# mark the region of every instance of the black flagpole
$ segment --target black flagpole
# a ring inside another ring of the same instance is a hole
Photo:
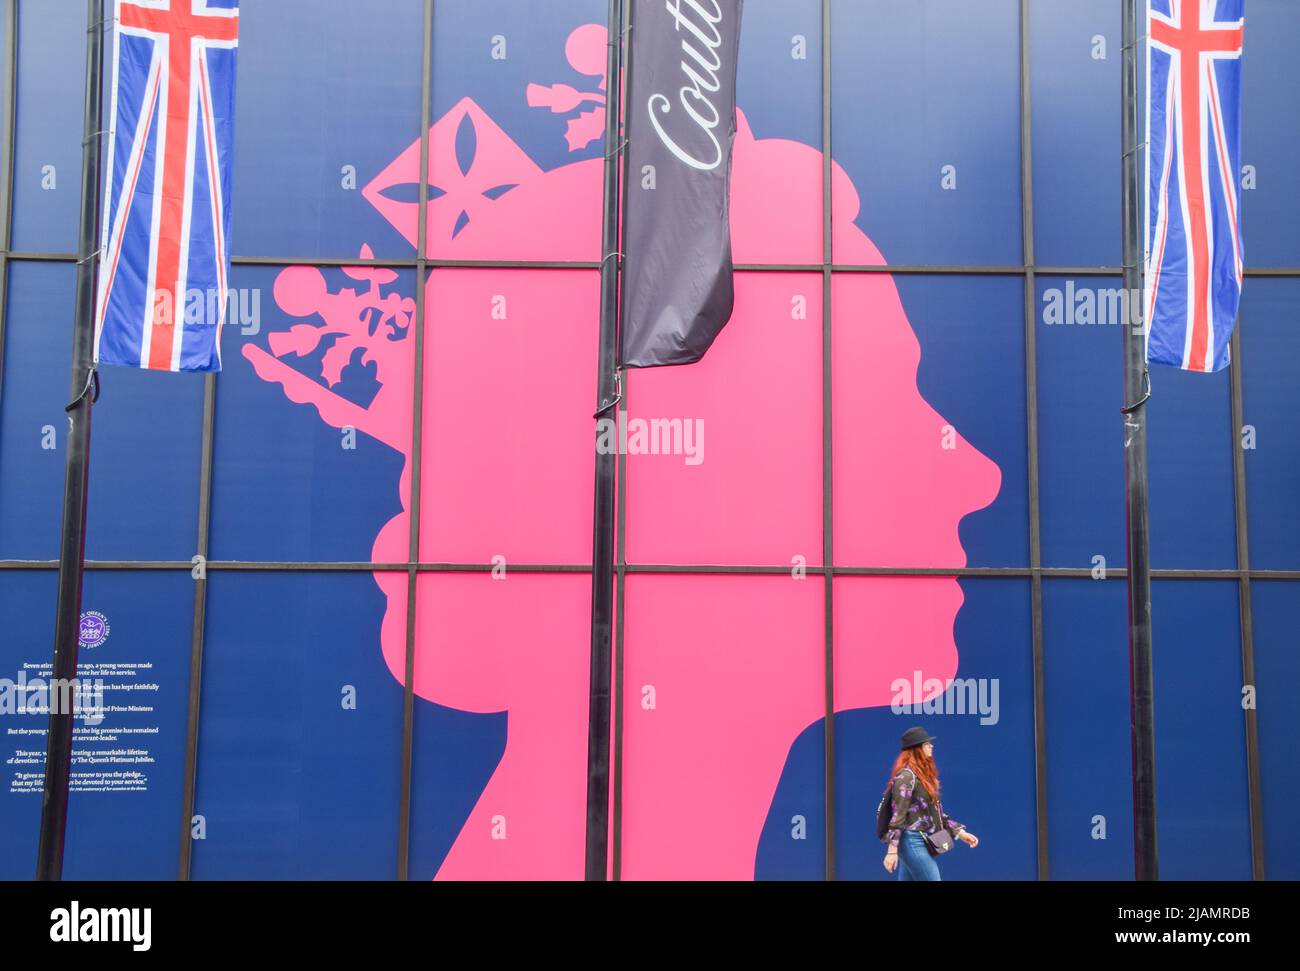
[[[591,644],[585,870],[586,880],[603,881],[607,876],[610,781],[610,724],[611,700],[616,453],[597,448],[595,458],[595,481],[592,577]],[[596,434],[599,438],[601,420],[616,417],[620,396],[617,368],[618,282],[621,258],[617,250],[619,242],[619,188],[621,84],[621,57],[623,0],[609,0],[604,177],[599,352],[598,402]]]
[[[101,150],[101,97],[103,50],[102,0],[87,0],[87,42],[80,223],[71,378],[68,432],[53,667],[49,693],[50,713],[36,879],[61,880],[74,722],[70,690],[56,690],[57,686],[71,685],[76,675],[83,573],[92,396],[91,384],[97,385],[92,362]]]
[[[1124,0],[1122,83],[1123,186],[1122,190],[1124,287],[1131,311],[1123,331],[1124,377],[1124,434],[1125,452],[1133,806],[1135,878],[1140,881],[1158,880],[1153,669],[1146,426],[1146,402],[1150,395],[1145,353],[1145,309],[1143,299],[1144,248],[1141,239],[1141,178],[1137,86],[1138,0]],[[1143,308],[1136,322],[1132,310],[1134,303]]]

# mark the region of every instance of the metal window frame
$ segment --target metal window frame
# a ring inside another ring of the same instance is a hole
[[[821,0],[821,95],[823,171],[821,263],[736,264],[737,271],[821,274],[822,281],[823,563],[806,569],[824,583],[825,779],[825,879],[835,879],[836,848],[833,588],[838,576],[892,576],[1029,579],[1031,594],[1037,879],[1049,876],[1046,719],[1042,585],[1045,578],[1091,578],[1089,567],[1045,567],[1041,563],[1036,346],[1036,281],[1039,276],[1118,276],[1119,266],[1037,266],[1034,246],[1030,0],[1019,2],[1021,205],[1022,259],[1021,265],[863,265],[834,263],[831,186],[833,130],[832,123],[831,0]],[[836,566],[833,555],[831,332],[833,279],[837,273],[884,273],[901,276],[1022,276],[1025,283],[1025,379],[1029,549],[1027,567],[924,568]],[[206,561],[207,572],[365,573],[405,572],[408,592],[396,878],[409,880],[417,582],[420,574],[488,572],[493,564],[422,561],[419,554],[420,474],[424,409],[425,294],[438,268],[527,269],[599,269],[598,261],[474,260],[433,259],[427,255],[427,187],[421,186],[416,255],[407,259],[361,260],[354,257],[307,257],[235,256],[235,265],[379,266],[415,269],[416,291],[410,528],[407,561],[396,563],[321,561]],[[1154,580],[1235,580],[1238,586],[1243,684],[1255,683],[1251,582],[1300,581],[1300,570],[1263,570],[1250,568],[1245,459],[1238,439],[1244,416],[1240,322],[1233,338],[1230,380],[1237,565],[1235,569],[1153,569]],[[628,574],[768,575],[789,573],[788,565],[628,564],[626,554],[626,456],[620,456],[618,475],[616,590],[615,730],[613,734],[614,841],[611,848],[614,880],[621,876],[624,599]],[[18,68],[18,0],[0,0],[9,27],[0,62],[8,87],[0,101],[0,126],[10,134],[0,161],[0,404],[2,408],[8,271],[13,262],[76,262],[75,253],[12,251],[13,204]],[[178,878],[185,880],[192,876],[190,821],[195,806],[207,588],[206,578],[195,581]],[[196,551],[206,559],[210,541],[214,430],[218,401],[216,377],[208,375],[204,386]],[[1265,878],[1257,713],[1244,711],[1253,878]],[[424,47],[421,71],[421,170],[428,166],[435,0],[423,0]],[[86,569],[137,572],[192,570],[192,562],[163,560],[88,560]],[[512,571],[526,573],[590,573],[590,564],[536,563],[512,565]],[[0,572],[57,570],[57,560],[0,560]],[[1300,267],[1257,267],[1244,270],[1247,277],[1298,278]],[[1125,581],[1128,571],[1111,569],[1106,580]]]
[[[832,13],[831,0],[822,0],[821,7],[822,260],[820,270],[822,289],[821,325],[822,333],[822,496],[823,634],[824,728],[823,733],[824,879],[832,882],[836,877],[836,806],[834,640],[833,449],[832,327],[833,323],[833,185]]]
[[[0,100],[0,130],[7,132],[4,150],[0,155],[0,408],[3,402],[5,327],[8,293],[7,288],[9,253],[12,241],[12,208],[16,135],[17,77],[17,35],[18,31],[17,0],[3,0],[4,8],[0,13],[6,18],[7,31],[0,69],[4,77],[3,96]]]
[[[1024,284],[1025,308],[1024,332],[1027,466],[1027,498],[1031,610],[1031,631],[1037,880],[1044,881],[1050,879],[1048,819],[1046,715],[1041,544],[1040,487],[1038,445],[1037,337],[1036,255],[1035,242],[1032,125],[1032,93],[1030,47],[1031,29],[1029,0],[1020,0],[1019,22],[1020,38],[1020,122],[1022,259],[1025,265]]]
[[[1238,578],[1240,641],[1243,687],[1256,685],[1251,588],[1252,574],[1249,567],[1248,514],[1246,499],[1246,483],[1245,454],[1240,438],[1244,420],[1243,382],[1240,338],[1242,322],[1240,314],[1231,339],[1230,356],[1231,417],[1230,444],[1233,454],[1234,497]],[[1243,706],[1253,880],[1266,880],[1261,773],[1261,761],[1256,708]]]

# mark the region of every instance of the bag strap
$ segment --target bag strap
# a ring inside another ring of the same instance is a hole
[[[930,813],[937,831],[942,830],[946,831],[939,809],[940,801],[937,793],[930,799]]]
[[[938,812],[939,798],[937,793],[931,794],[928,790],[911,769],[905,767],[900,771],[899,776],[904,772],[911,774],[915,784],[926,790],[926,795],[930,797],[929,802],[929,813],[937,831],[945,828],[942,819]]]
[[[936,827],[936,831],[941,830],[945,830],[941,816],[938,811],[938,799],[932,799],[930,809],[931,815]]]

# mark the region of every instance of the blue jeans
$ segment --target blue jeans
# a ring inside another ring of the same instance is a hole
[[[940,872],[935,858],[929,854],[923,834],[916,831],[906,831],[901,834],[898,850],[899,863],[896,870],[898,881],[941,881]]]

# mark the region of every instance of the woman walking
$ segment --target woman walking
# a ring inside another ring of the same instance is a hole
[[[953,840],[958,839],[973,848],[978,845],[978,838],[948,816],[942,809],[937,766],[932,758],[934,737],[918,726],[904,732],[901,741],[901,752],[894,765],[890,784],[884,795],[890,812],[887,835],[889,845],[883,864],[888,872],[897,872],[899,880],[937,881],[941,879],[936,858],[954,845]]]

